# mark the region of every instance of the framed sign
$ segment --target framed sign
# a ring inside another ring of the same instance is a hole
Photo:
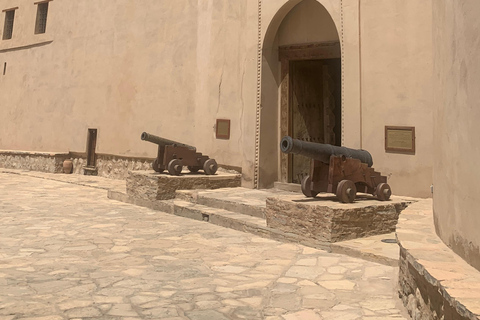
[[[227,140],[230,139],[230,120],[228,119],[217,119],[216,122],[216,138],[219,139],[223,139]]]
[[[398,153],[415,154],[415,127],[386,126],[385,127],[385,151],[387,152]]]

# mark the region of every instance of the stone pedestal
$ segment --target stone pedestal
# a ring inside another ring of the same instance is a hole
[[[153,171],[129,171],[126,181],[126,190],[128,196],[138,199],[153,201],[158,200],[166,200],[175,198],[175,190],[205,189],[213,189],[233,187],[239,187],[241,184],[241,175],[221,172],[218,172],[214,175],[206,175],[201,173],[195,174],[189,173],[188,171],[179,176],[174,176],[164,173],[160,174]]]
[[[335,197],[323,196],[316,198],[306,198],[303,194],[268,198],[266,204],[266,214],[267,226],[273,228],[323,242],[329,243],[394,232],[400,212],[407,207],[407,202],[395,197],[389,202],[381,202],[370,197],[361,198],[354,203],[346,204],[338,202]]]

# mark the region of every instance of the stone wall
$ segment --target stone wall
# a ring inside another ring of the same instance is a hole
[[[84,173],[84,167],[87,163],[86,158],[82,153],[49,153],[18,151],[0,151],[0,167],[2,168],[35,171],[53,173],[63,173],[63,161],[66,159],[73,159],[73,173],[83,175]],[[97,155],[96,167],[98,176],[114,179],[126,180],[129,171],[151,170],[152,159],[144,158],[131,158],[99,154],[101,155]]]
[[[399,271],[400,293],[399,295],[413,320],[469,320],[478,319],[465,315],[460,315],[456,309],[444,297],[441,293],[443,288],[437,282],[434,278],[428,277],[428,272],[420,265],[413,262],[407,251],[402,246],[400,250]]]
[[[51,173],[58,173],[62,172],[63,161],[69,157],[69,153],[41,153],[22,151],[0,151],[0,167],[10,169],[28,170]]]
[[[399,295],[412,318],[417,320],[480,320],[480,272],[468,264],[441,241],[435,232],[433,220],[432,201],[426,199],[414,203],[402,213],[399,220],[396,233],[400,248],[399,271]]]
[[[100,155],[97,159],[96,163],[97,175],[103,177],[114,179],[118,179],[125,180],[128,175],[128,171],[151,170],[152,168],[151,166],[153,161],[149,159],[127,158],[123,157],[105,156]],[[77,156],[72,158],[73,159],[74,173],[77,174],[84,174],[84,166],[86,166],[86,158]]]
[[[73,162],[73,174],[84,175],[87,162],[85,154],[76,152],[62,153],[48,153],[20,151],[0,151],[0,168],[14,169],[54,173],[63,173],[63,161],[70,158]],[[95,175],[111,179],[126,180],[128,176],[128,171],[152,171],[152,164],[154,159],[146,158],[125,157],[113,155],[97,154]],[[223,173],[241,174],[241,168],[225,165],[218,165]]]

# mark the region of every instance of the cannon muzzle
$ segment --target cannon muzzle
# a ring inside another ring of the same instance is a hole
[[[141,135],[141,140],[147,141],[156,144],[160,146],[172,145],[189,148],[188,149],[196,151],[196,148],[192,146],[174,141],[163,138],[150,134],[144,131]]]
[[[302,155],[322,162],[328,164],[332,155],[337,156],[344,156],[348,158],[352,158],[357,159],[366,164],[370,167],[373,166],[373,160],[371,155],[368,151],[360,149],[357,150],[344,147],[340,147],[327,144],[308,142],[295,139],[289,136],[285,136],[281,141],[280,145],[282,153],[290,153]]]

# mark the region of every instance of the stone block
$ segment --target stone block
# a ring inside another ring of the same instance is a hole
[[[390,233],[394,231],[401,211],[408,205],[399,199],[383,203],[373,199],[366,199],[350,204],[345,204],[333,201],[330,197],[306,198],[302,195],[292,195],[290,196],[273,197],[267,198],[266,211],[267,226],[315,240],[330,243],[375,235]]]
[[[134,198],[147,200],[151,201],[173,199],[177,190],[208,189],[214,189],[236,187],[241,186],[241,175],[237,174],[218,172],[214,175],[194,174],[189,173],[178,176],[172,176],[164,173],[160,174],[152,171],[129,171],[126,181],[127,195]]]

